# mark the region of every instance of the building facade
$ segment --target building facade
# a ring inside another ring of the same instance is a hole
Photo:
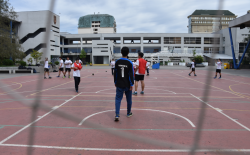
[[[34,50],[41,52],[46,52],[43,50],[49,50],[45,53],[47,53],[46,57],[50,58],[51,56],[56,55],[60,55],[60,16],[57,15],[50,11],[28,11],[26,12],[17,12],[17,20],[21,22],[20,23],[17,27],[18,31],[17,32],[18,37],[19,37],[22,48],[26,55],[27,55],[24,61],[27,61],[30,57],[30,53]],[[47,45],[48,43],[45,39],[45,33],[49,31],[49,45]],[[49,16],[51,17],[52,21],[51,20],[51,24],[48,29],[47,27],[47,20]],[[49,48],[44,48],[47,47]]]
[[[117,29],[116,28],[116,22],[114,17],[110,15],[106,14],[94,14],[90,15],[87,15],[79,18],[78,27],[78,34],[90,34],[107,33],[116,33]]]
[[[216,32],[223,29],[228,28],[229,24],[229,22],[236,18],[237,16],[228,10],[220,10],[222,11],[214,10],[195,10],[192,14],[188,16],[188,33],[211,33]]]
[[[232,55],[229,36],[229,32],[227,28],[224,29],[215,33],[94,33],[87,33],[71,34],[67,32],[60,32],[60,17],[57,15],[49,11],[31,11],[29,12],[18,12],[18,24],[17,33],[20,39],[23,48],[27,56],[23,61],[27,61],[30,57],[30,53],[34,49],[40,52],[47,50],[47,56],[51,62],[58,61],[59,55],[64,58],[69,57],[73,61],[79,56],[82,49],[87,53],[86,62],[91,62],[94,64],[108,64],[112,58],[117,59],[121,57],[121,52],[122,47],[128,47],[130,52],[129,57],[132,60],[137,59],[137,52],[143,52],[146,58],[150,61],[152,57],[160,56],[160,61],[171,61],[177,63],[181,61],[190,62],[190,60],[193,56],[193,51],[205,58],[211,57],[211,53],[214,53],[228,60],[232,59]],[[101,29],[108,25],[114,29],[115,18],[108,16],[99,17],[95,16],[84,16],[79,19],[79,29],[95,28],[96,26]],[[250,35],[248,29],[231,28],[234,39],[234,46],[236,53],[236,57],[238,57],[244,48],[245,44],[242,39],[248,35]],[[46,42],[44,42],[45,33],[48,29],[50,33],[49,45],[45,46]],[[48,16],[51,16],[53,21],[49,28],[46,28],[46,20]]]

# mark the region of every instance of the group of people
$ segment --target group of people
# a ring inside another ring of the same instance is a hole
[[[217,67],[215,74],[214,80],[215,79],[217,78],[217,74],[219,73],[220,77],[217,79],[221,79],[221,71],[222,63],[221,59],[218,59],[216,63]],[[193,58],[193,63],[192,61],[190,66],[191,72],[188,74],[190,77],[193,72],[195,77],[196,76],[197,76],[195,72],[195,70],[196,64],[194,59]]]
[[[78,94],[78,89],[80,82],[80,72],[82,68],[82,61],[77,58],[76,59],[74,63],[69,59],[69,57],[68,56],[64,63],[63,59],[60,57],[59,56],[60,61],[59,62],[59,73],[57,77],[60,77],[61,73],[63,74],[63,78],[66,78],[67,71],[68,73],[68,78],[71,78],[70,73],[71,73],[71,69],[73,69],[73,75],[75,83],[75,89]],[[44,73],[44,79],[48,79],[46,77],[46,73],[48,74],[48,78],[51,79],[50,74],[49,76],[49,71],[48,58],[45,58]],[[64,68],[65,66],[65,70],[64,72]]]

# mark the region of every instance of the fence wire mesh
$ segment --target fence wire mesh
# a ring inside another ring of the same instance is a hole
[[[166,140],[159,140],[146,137],[135,134],[114,129],[115,128],[111,129],[107,126],[100,125],[96,123],[86,120],[83,125],[91,128],[95,128],[95,130],[99,130],[101,132],[118,137],[122,139],[128,139],[140,143],[144,144],[148,144],[154,147],[163,147],[166,149],[170,149],[189,150],[188,154],[193,155],[197,153],[205,151],[211,154],[234,154],[232,155],[241,154],[246,154],[245,152],[241,152],[233,150],[229,150],[226,148],[222,148],[219,146],[210,147],[212,146],[201,146],[200,143],[202,133],[204,124],[206,117],[205,118],[208,105],[209,98],[208,97],[210,93],[211,87],[211,76],[209,76],[213,74],[213,69],[209,67],[206,77],[206,83],[204,87],[203,95],[201,99],[193,95],[198,100],[202,103],[201,104],[198,120],[193,143],[191,146],[176,143]],[[50,114],[52,114],[67,120],[77,123],[81,122],[83,119],[76,116],[62,111],[58,108],[52,108],[43,101],[41,99],[39,95],[32,99],[28,100],[20,93],[13,91],[10,86],[3,86],[5,85],[0,79],[0,85],[5,87],[0,87],[5,93],[11,97],[13,101],[17,101],[31,108],[32,112],[30,118],[30,123],[16,132],[10,136],[0,141],[0,145],[4,147],[4,143],[16,135],[23,131],[28,129],[29,133],[27,142],[27,154],[32,155],[33,153],[34,140],[36,136],[36,131],[35,124],[43,117],[37,118],[39,109],[48,113],[44,117]],[[43,77],[42,73],[39,73],[36,78],[37,82],[37,89],[36,93],[44,92],[43,86],[44,82],[40,79]],[[218,11],[217,16],[219,17],[221,11],[224,5],[224,0],[218,0]],[[52,17],[49,13],[47,16],[47,30],[51,30],[50,29],[52,22]],[[46,31],[46,34],[43,41],[49,45],[50,39],[49,39],[51,31]],[[49,9],[52,13],[56,4],[56,0],[51,0],[49,5]],[[48,45],[46,49],[45,47],[43,53],[43,58],[45,58],[47,54],[48,50]],[[65,103],[73,99],[82,93],[79,94],[70,99],[65,101]],[[11,91],[12,93],[7,94]],[[212,55],[213,58],[213,52]]]

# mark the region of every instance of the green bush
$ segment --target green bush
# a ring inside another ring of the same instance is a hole
[[[184,62],[185,62],[184,58],[183,61]]]
[[[13,61],[9,59],[5,59],[4,61],[3,59],[3,65],[8,66],[13,66],[14,64],[14,62]]]
[[[57,65],[59,65],[59,62],[57,61],[54,63]]]
[[[198,64],[203,62],[203,57],[199,55],[200,56],[195,56],[194,58],[196,63]]]
[[[26,62],[24,61],[19,61],[18,64],[19,62],[21,66],[26,66]]]

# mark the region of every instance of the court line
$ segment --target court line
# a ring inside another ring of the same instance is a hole
[[[126,128],[128,129],[124,128],[107,128],[105,129],[112,130],[123,130],[127,131],[125,130],[132,131],[197,131],[197,129],[156,129],[152,128],[146,129],[132,129]],[[101,130],[104,128],[89,128],[73,127],[66,127],[50,126],[29,126],[32,127],[37,128],[41,128],[58,129],[67,129],[84,130]],[[245,131],[249,132],[245,129],[200,129],[203,131]],[[24,125],[2,125],[2,128],[0,125],[0,129],[6,127],[24,127]]]
[[[21,85],[19,87],[8,92],[12,92],[12,91],[20,89],[22,86],[22,84],[21,83],[9,81],[10,82],[15,83]],[[9,93],[7,92],[2,92],[4,93],[0,93],[2,95],[6,93]],[[7,81],[6,80],[6,82],[7,82]]]
[[[234,85],[230,85],[229,88],[232,92],[239,94],[247,98],[248,100],[250,97],[242,94],[238,92],[236,92],[233,90],[232,90],[231,86],[238,85],[242,85],[240,84],[232,84]],[[247,84],[249,85],[249,83],[244,83]]]
[[[233,94],[237,96],[244,97],[241,95],[239,95],[233,92],[222,89],[211,85],[208,85],[208,86],[221,90],[225,92],[227,92],[231,94]],[[196,82],[206,85],[208,84],[201,82],[200,81],[189,78],[183,76],[172,72],[174,74],[178,76],[185,77],[183,78],[189,79]]]
[[[140,110],[153,111],[165,113],[174,115],[180,117],[184,119],[193,127],[195,127],[195,125],[187,118],[183,116],[173,113],[165,111],[150,109],[137,109],[133,108],[133,112],[135,110]],[[82,125],[84,122],[85,121],[89,118],[95,115],[111,111],[116,111],[114,110],[106,110],[108,111],[104,111],[96,113],[95,113],[84,118],[79,124],[80,125]],[[128,110],[126,109],[119,109],[122,110]]]
[[[40,120],[54,111],[65,104],[81,94],[82,93],[80,93],[76,95],[70,99],[66,101],[60,105],[58,106],[54,106],[56,107],[52,108],[52,110],[48,112],[34,121],[24,127],[11,135],[4,139],[5,140],[0,141],[0,144],[2,144],[8,140],[24,130],[29,127],[33,124]]]
[[[53,88],[54,88],[67,84],[71,82],[73,82],[73,80],[70,81],[59,85],[46,89],[40,91],[26,96],[26,97],[31,96],[37,94],[41,92],[43,92],[47,90],[49,90]],[[90,76],[92,75],[88,75],[81,78],[82,79]],[[98,73],[98,72],[97,71],[97,73]],[[96,73],[95,72],[95,74],[96,74]]]
[[[237,124],[249,131],[250,131],[250,129],[242,124],[235,120],[229,116],[223,113],[220,109],[216,108],[209,104],[205,102],[199,98],[192,94],[191,93],[192,96],[204,103],[215,110],[228,118]]]
[[[165,91],[172,92],[170,93],[177,94],[175,92],[167,90],[162,89],[150,88],[146,88],[148,89],[152,89]],[[116,89],[115,86],[114,88],[106,89],[95,92],[96,93],[97,93],[107,90]],[[107,93],[105,94],[109,94],[111,93]],[[112,93],[110,94],[114,94],[116,93]],[[166,93],[161,93],[164,94]],[[158,92],[157,94],[159,94]],[[169,92],[168,94],[170,94]],[[152,94],[152,93],[151,92],[151,94]],[[188,94],[188,93],[187,92],[187,94]]]
[[[12,144],[0,144],[0,146],[17,147],[26,147],[39,148],[52,149],[56,149],[73,150],[77,150],[94,151],[112,151],[119,152],[166,152],[177,153],[181,152],[186,153],[191,151],[188,149],[121,149],[103,148],[87,148],[73,147],[69,147],[51,146],[34,145],[30,145]],[[197,149],[199,150],[195,150],[195,152],[214,152],[218,153],[223,152],[250,152],[250,149]]]

